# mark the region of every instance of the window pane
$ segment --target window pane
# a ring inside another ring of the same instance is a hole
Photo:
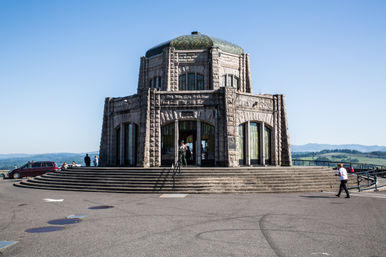
[[[158,89],[159,87],[159,77],[155,77],[154,81],[155,79],[155,89]]]
[[[156,88],[160,90],[162,88],[162,84],[160,83],[162,83],[161,76],[159,76],[158,79],[158,88]]]
[[[125,124],[125,129],[124,134],[125,132],[124,139],[124,157],[125,155],[124,161],[125,165],[131,166],[135,166],[136,164],[136,124],[130,123],[129,124]]]
[[[161,164],[164,165],[169,165],[174,162],[174,133],[175,125],[176,124],[173,123],[166,125],[161,128]]]
[[[197,89],[200,90],[204,90],[204,76],[200,74],[197,74]]]
[[[187,90],[195,90],[195,74],[193,73],[189,73],[188,76],[188,86]]]
[[[41,163],[39,162],[37,163],[32,163],[32,168],[36,168],[41,167]]]
[[[265,164],[271,164],[271,129],[267,128],[269,127],[264,127],[264,134],[265,152]]]
[[[222,82],[221,86],[224,87],[226,86],[226,75],[223,75],[222,78]]]
[[[182,74],[184,75],[180,75],[179,78],[179,90],[186,90],[186,74]]]
[[[203,162],[203,165],[207,165],[214,164],[215,155],[214,126],[211,125],[206,123],[201,123],[201,158]]]
[[[258,124],[254,122],[251,122],[250,125],[250,154],[251,162],[254,164],[258,163],[259,157],[259,133]]]
[[[232,86],[232,82],[233,76],[231,75],[226,76],[228,77],[227,83],[227,87],[231,87]]]
[[[238,144],[239,162],[240,164],[244,164],[244,140],[245,124],[240,124],[239,127],[239,138]]]
[[[238,79],[235,75],[234,78],[233,83],[233,87],[239,89],[239,86]]]
[[[116,136],[116,150],[115,148],[116,152],[116,165],[119,166],[120,164],[120,145],[121,141],[119,140],[121,140],[120,131],[120,127],[119,127],[115,130]]]

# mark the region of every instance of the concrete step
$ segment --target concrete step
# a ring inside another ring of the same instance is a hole
[[[317,191],[324,191],[318,186],[304,186],[300,188],[298,187],[283,186],[279,187],[235,187],[200,187],[202,188],[196,187],[180,187],[182,188],[174,187],[153,188],[133,187],[112,187],[108,188],[106,187],[90,186],[86,187],[70,185],[71,186],[63,185],[58,186],[54,184],[54,186],[47,184],[42,185],[31,183],[22,182],[15,186],[18,186],[32,188],[38,188],[58,190],[92,191],[115,192],[169,192],[174,193],[179,192],[200,193],[223,192],[294,192]],[[329,187],[323,190],[328,190],[331,188]]]
[[[262,184],[259,180],[225,180],[192,181],[188,181],[172,180],[155,182],[149,181],[109,181],[105,182],[101,181],[92,181],[94,182],[86,181],[62,180],[47,180],[36,179],[32,180],[27,180],[27,182],[44,184],[71,185],[96,186],[94,185],[103,186],[133,186],[131,185],[149,187],[157,186],[161,186],[176,185],[181,187],[188,186],[205,186],[218,184],[218,185],[222,186],[226,185],[229,186],[236,185],[234,186],[245,185],[255,185],[257,186]],[[327,185],[336,184],[336,182],[328,181],[314,181],[316,180],[298,181],[295,180],[291,181],[284,182],[278,181],[270,181],[263,184],[267,186],[282,185],[294,186],[311,185]]]
[[[124,168],[82,168],[50,173],[45,174],[41,176],[15,183],[16,186],[39,189],[62,190],[88,191],[137,193],[146,192],[178,192],[201,193],[236,192],[297,192],[330,190],[338,186],[337,179],[331,169],[320,167],[265,167],[249,168],[183,168],[179,174],[172,174],[170,171],[163,168],[142,169]]]

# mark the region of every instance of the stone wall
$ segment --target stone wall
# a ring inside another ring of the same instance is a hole
[[[272,147],[272,165],[290,165],[291,159],[288,130],[284,100],[283,95],[259,95],[251,94],[252,87],[249,58],[247,54],[236,55],[225,52],[216,47],[203,50],[176,50],[172,48],[165,48],[162,53],[149,58],[143,57],[141,59],[138,80],[138,90],[136,95],[119,98],[106,98],[105,103],[100,150],[100,162],[102,166],[116,166],[116,128],[126,123],[134,123],[138,125],[137,160],[137,165],[145,167],[160,166],[161,162],[161,126],[181,120],[195,120],[209,123],[215,127],[215,157],[217,166],[238,166],[238,126],[243,123],[258,122],[262,132],[265,126],[269,127],[272,131],[271,143]],[[179,75],[186,73],[199,73],[204,75],[204,90],[196,91],[179,91],[178,86]],[[221,75],[230,74],[239,77],[240,88],[221,87]],[[156,76],[162,76],[161,92],[149,88],[149,81]],[[264,149],[262,149],[262,157],[264,157]]]

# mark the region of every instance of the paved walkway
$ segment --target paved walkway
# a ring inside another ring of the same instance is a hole
[[[13,241],[11,245],[0,249],[3,256],[200,256],[386,256],[386,192],[352,193],[352,199],[336,198],[333,193],[252,194],[169,195],[151,194],[119,194],[34,190],[14,187],[11,180],[0,180],[0,241]],[[58,225],[56,220],[71,216],[76,214],[79,219],[74,224]],[[59,226],[57,232],[29,233],[29,229],[47,227],[47,231]],[[89,209],[98,206],[113,207],[102,209]]]

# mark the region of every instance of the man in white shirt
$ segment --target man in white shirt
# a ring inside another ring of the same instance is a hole
[[[340,184],[339,193],[335,196],[339,197],[341,197],[340,196],[342,189],[344,189],[346,193],[346,198],[350,198],[349,192],[347,188],[347,183],[348,179],[347,170],[344,168],[342,163],[339,163],[338,166],[338,174],[336,174],[340,176]]]

